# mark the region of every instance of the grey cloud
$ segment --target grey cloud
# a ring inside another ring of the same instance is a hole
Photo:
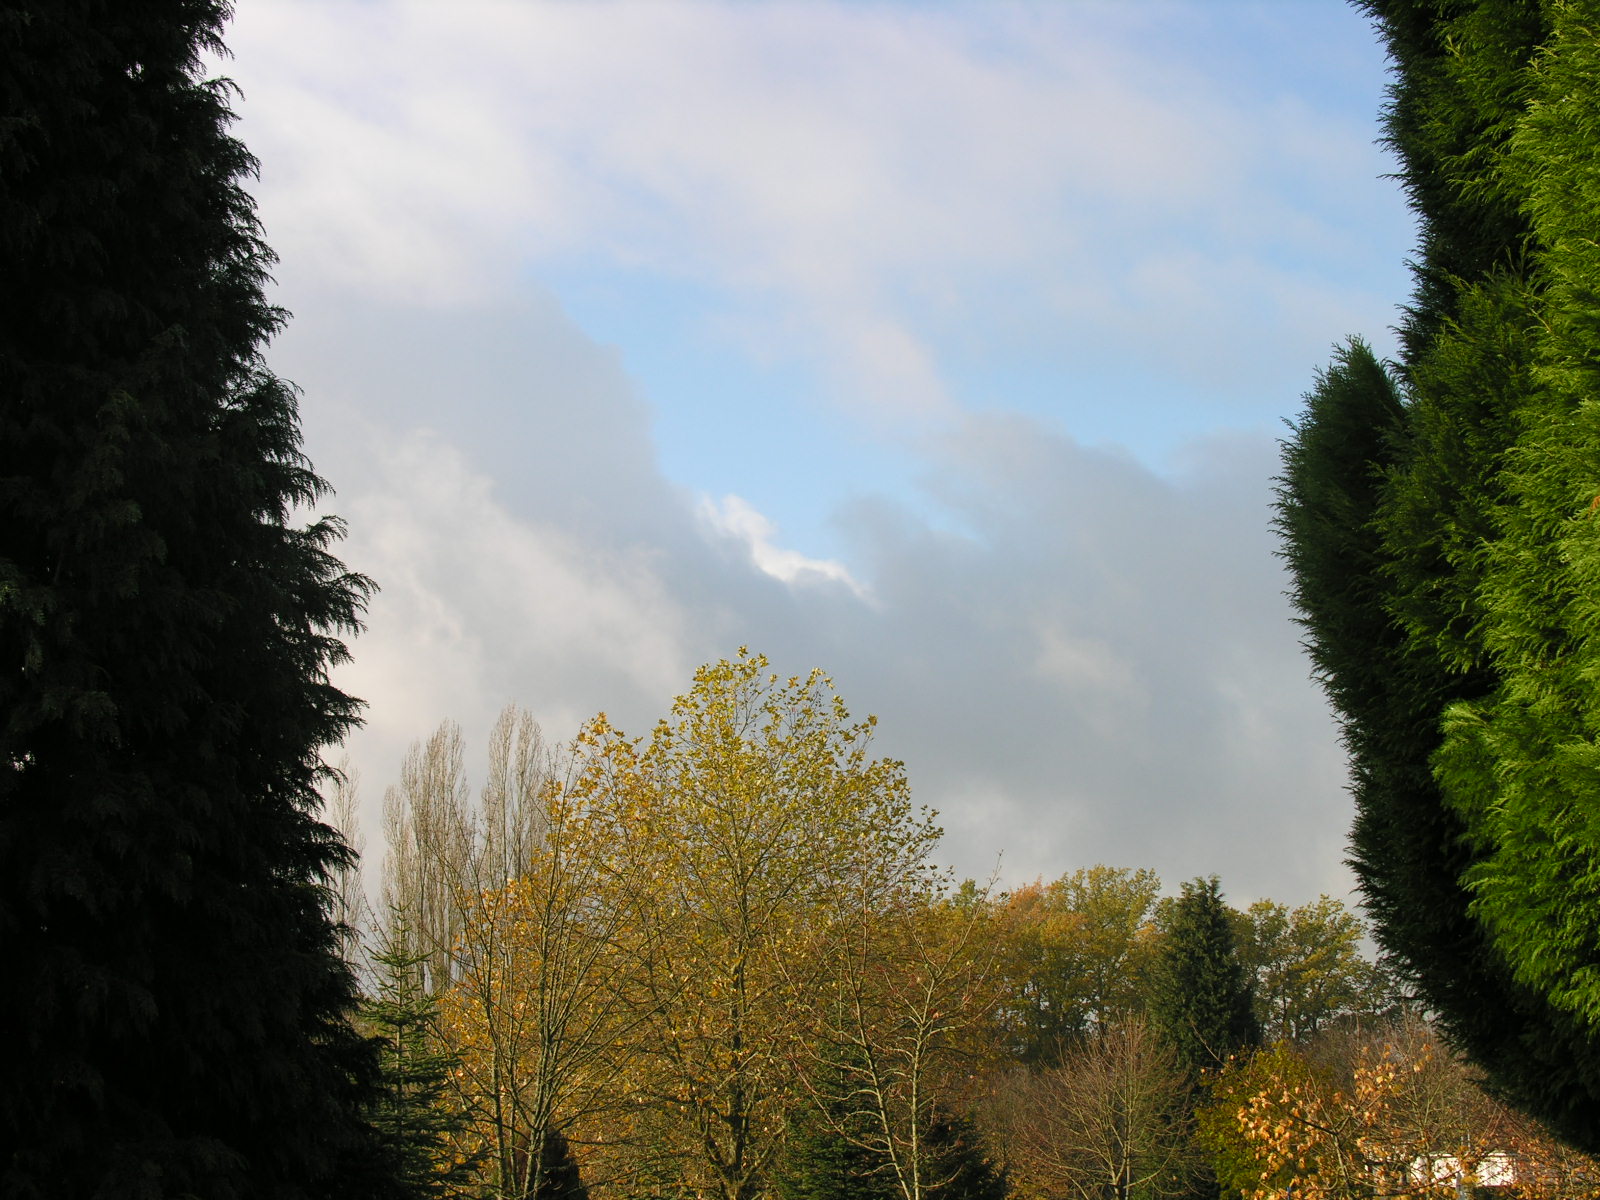
[[[872,603],[826,580],[789,586],[758,571],[734,541],[707,537],[691,497],[662,478],[651,453],[648,411],[615,361],[544,301],[496,313],[341,308],[338,297],[303,292],[300,319],[276,349],[274,364],[305,387],[310,453],[341,490],[339,506],[355,522],[347,557],[384,583],[350,683],[371,702],[371,727],[351,745],[374,799],[408,741],[453,716],[481,743],[494,710],[514,698],[540,714],[556,739],[602,708],[628,730],[643,733],[697,664],[749,643],[786,672],[825,667],[854,711],[881,716],[879,751],[906,760],[919,800],[941,810],[949,835],[943,853],[963,874],[986,875],[1001,851],[1008,880],[1099,862],[1154,866],[1170,881],[1217,870],[1235,897],[1270,895],[1295,902],[1349,886],[1340,860],[1348,810],[1333,729],[1298,651],[1266,522],[1272,440],[1243,434],[1192,447],[1187,473],[1174,480],[1017,415],[977,416],[929,451],[925,512],[866,493],[837,512],[854,548],[849,568],[871,588]]]
[[[953,835],[946,850],[964,872],[982,874],[1001,850],[1008,879],[1100,861],[1155,867],[1171,880],[1220,870],[1235,895],[1305,897],[1350,886],[1340,859],[1348,808],[1332,726],[1298,651],[1267,526],[1268,481],[1277,461],[1271,439],[1243,437],[1197,448],[1189,477],[1165,481],[1127,458],[1083,447],[1028,420],[1004,416],[975,420],[950,446],[933,489],[971,536],[942,532],[885,501],[863,501],[847,516],[862,541],[862,570],[880,600],[881,614],[846,610],[822,632],[801,638],[809,651],[837,663],[835,677],[852,704],[884,714],[882,749],[908,761],[920,798],[943,809]]]

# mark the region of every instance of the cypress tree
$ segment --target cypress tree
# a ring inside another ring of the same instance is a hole
[[[1587,1149],[1600,1148],[1600,919],[1600,842],[1587,815],[1600,810],[1595,689],[1600,622],[1592,501],[1600,466],[1593,400],[1600,264],[1594,250],[1600,110],[1592,5],[1556,0],[1366,0],[1395,64],[1385,127],[1421,229],[1415,293],[1401,328],[1402,360],[1387,370],[1347,353],[1319,380],[1286,451],[1278,518],[1314,663],[1342,719],[1357,807],[1351,854],[1381,945],[1450,1037],[1485,1071],[1494,1088]]]
[[[375,1054],[348,1021],[357,993],[330,918],[326,883],[350,852],[317,817],[321,748],[340,739],[357,719],[357,703],[327,682],[369,589],[329,553],[341,529],[332,519],[296,521],[326,490],[300,453],[295,390],[263,366],[263,347],[285,318],[262,295],[271,261],[244,188],[255,163],[229,130],[229,85],[200,79],[200,53],[220,50],[224,0],[3,0],[0,4],[0,487],[0,937],[6,967],[0,1018],[8,1036],[5,1086],[0,1088],[0,1196],[349,1197],[393,1194],[365,1112],[375,1083]]]

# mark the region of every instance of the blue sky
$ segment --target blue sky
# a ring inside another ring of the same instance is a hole
[[[1412,226],[1376,134],[1386,68],[1365,18],[1333,0],[994,3],[455,2],[244,0],[229,35],[243,137],[263,163],[255,196],[279,258],[277,299],[296,314],[269,361],[303,388],[307,447],[352,527],[345,558],[383,585],[343,683],[370,702],[368,727],[349,744],[371,813],[409,741],[452,717],[478,745],[502,703],[525,704],[559,741],[600,708],[626,729],[645,730],[698,664],[751,644],[787,673],[822,665],[855,711],[879,714],[882,750],[906,761],[917,796],[943,813],[947,858],[964,873],[1013,881],[1099,862],[1158,868],[1170,882],[1215,870],[1236,899],[1344,894],[1348,802],[1334,730],[1297,647],[1267,521],[1276,440],[1334,341],[1357,333],[1388,350]]]

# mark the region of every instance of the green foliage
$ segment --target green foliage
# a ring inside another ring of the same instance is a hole
[[[776,1190],[783,1200],[892,1200],[901,1195],[891,1165],[879,1145],[883,1136],[872,1128],[872,1116],[852,1102],[849,1087],[850,1073],[836,1065],[837,1055],[829,1055],[817,1081],[815,1103],[795,1105],[787,1114],[785,1144],[773,1177]]]
[[[815,1105],[796,1108],[789,1113],[786,1146],[773,1183],[783,1200],[903,1200],[911,1193],[929,1200],[1004,1200],[1010,1191],[1005,1170],[987,1151],[975,1121],[935,1106],[927,1119],[917,1151],[920,1161],[913,1172],[909,1161],[899,1173],[882,1148],[883,1133],[872,1126],[876,1116],[850,1101],[849,1095],[828,1093]],[[848,1075],[842,1071],[830,1082],[843,1083]]]
[[[394,930],[389,943],[373,956],[379,972],[378,996],[363,1007],[363,1022],[379,1043],[383,1085],[370,1117],[407,1197],[450,1197],[464,1194],[476,1164],[457,1155],[459,1136],[469,1128],[466,1115],[449,1104],[451,1075],[458,1059],[441,1046],[436,1036],[437,1006],[422,983],[427,954],[408,949],[403,930]]]
[[[937,1110],[929,1122],[925,1139],[926,1153],[931,1166],[928,1176],[932,1182],[926,1193],[930,1200],[1004,1200],[1010,1190],[1005,1170],[985,1149],[981,1135],[970,1117]]]
[[[1600,487],[1600,444],[1594,397],[1600,257],[1593,246],[1593,221],[1600,210],[1600,153],[1589,139],[1600,125],[1600,86],[1592,5],[1552,4],[1556,28],[1534,70],[1530,119],[1518,126],[1505,175],[1517,187],[1541,249],[1526,323],[1537,341],[1530,379],[1516,391],[1517,437],[1504,454],[1501,477],[1507,501],[1494,512],[1497,535],[1484,549],[1479,587],[1483,602],[1482,642],[1502,681],[1492,696],[1450,709],[1437,765],[1440,781],[1467,823],[1476,861],[1466,874],[1478,916],[1517,975],[1593,1028],[1600,1025],[1600,841],[1589,817],[1600,803],[1599,711],[1594,686],[1600,659],[1591,647],[1600,619],[1594,588],[1600,577],[1594,498]]]
[[[1416,295],[1402,332],[1404,360],[1386,386],[1354,344],[1321,379],[1286,451],[1278,517],[1313,658],[1345,725],[1358,808],[1351,849],[1380,941],[1428,1008],[1505,1094],[1589,1148],[1600,1140],[1600,838],[1587,814],[1600,810],[1600,707],[1597,703],[1600,551],[1594,532],[1600,462],[1595,345],[1600,344],[1600,255],[1592,235],[1600,210],[1600,69],[1594,5],[1563,0],[1436,5],[1374,0],[1364,6],[1376,16],[1397,65],[1387,129],[1422,229]],[[1365,434],[1351,420],[1364,410],[1383,418]]]
[[[1197,1086],[1205,1075],[1220,1070],[1236,1052],[1259,1041],[1250,984],[1238,954],[1230,911],[1222,899],[1219,880],[1215,876],[1183,883],[1180,895],[1166,912],[1166,937],[1154,970],[1149,1012],[1153,1027],[1174,1052],[1179,1066]]]
[[[1414,262],[1417,288],[1400,332],[1407,363],[1417,361],[1426,346],[1456,314],[1459,281],[1480,278],[1518,255],[1528,231],[1518,197],[1501,186],[1497,171],[1527,97],[1526,65],[1532,51],[1544,41],[1547,22],[1542,5],[1524,0],[1478,0],[1474,3],[1420,3],[1416,0],[1356,0],[1373,17],[1388,46],[1396,77],[1385,116],[1386,142],[1400,161],[1399,178],[1421,222],[1419,253]]]
[[[0,1016],[9,1034],[5,1088],[0,1088],[0,1194],[13,1195],[365,1196],[391,1190],[363,1110],[376,1078],[372,1049],[348,1024],[357,993],[328,910],[326,883],[350,854],[318,817],[319,751],[349,731],[360,706],[328,683],[370,588],[332,557],[338,522],[290,523],[326,490],[301,456],[294,389],[263,366],[263,345],[285,318],[262,295],[271,261],[243,187],[255,163],[229,129],[229,85],[200,79],[200,55],[220,49],[223,0],[5,0],[0,6],[6,85],[0,92],[0,605],[0,931],[7,971]]]
[[[1364,934],[1362,923],[1337,900],[1324,895],[1314,902],[1293,909],[1265,898],[1252,904],[1239,921],[1239,956],[1252,985],[1257,1023],[1266,1038],[1302,1041],[1343,1016],[1384,1014],[1394,1007],[1395,999],[1387,974],[1361,956],[1359,944]]]
[[[1286,1042],[1279,1042],[1236,1060],[1215,1080],[1208,1100],[1196,1112],[1196,1142],[1207,1155],[1223,1197],[1253,1197],[1265,1189],[1286,1197],[1294,1191],[1295,1172],[1284,1166],[1270,1172],[1265,1178],[1258,1153],[1242,1124],[1239,1114],[1246,1110],[1252,1097],[1275,1087],[1286,1093],[1307,1083],[1316,1070],[1307,1057]]]

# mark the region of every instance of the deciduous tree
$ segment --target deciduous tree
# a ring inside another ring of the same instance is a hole
[[[602,903],[623,916],[614,943],[619,1005],[641,1024],[628,1053],[633,1093],[658,1135],[649,1152],[672,1160],[671,1172],[687,1186],[729,1200],[748,1200],[765,1190],[789,1108],[800,1096],[794,1065],[819,1039],[819,985],[843,948],[843,935],[862,894],[890,894],[919,872],[939,831],[912,804],[901,764],[867,757],[873,721],[853,722],[821,673],[783,679],[769,672],[766,658],[742,652],[737,659],[704,666],[648,739],[628,739],[600,716],[581,733],[579,788],[594,819],[608,822],[615,841]]]
[[[1294,908],[1265,899],[1254,902],[1240,920],[1239,957],[1252,986],[1256,1019],[1265,1040],[1304,1040],[1343,1016],[1384,1016],[1397,1003],[1386,973],[1362,956],[1359,945],[1365,931],[1359,919],[1338,900],[1324,895],[1314,902]]]
[[[456,1102],[472,1121],[486,1166],[484,1186],[496,1198],[527,1198],[547,1174],[551,1134],[606,1103],[617,1069],[614,1042],[627,1023],[615,1007],[607,957],[624,910],[600,903],[604,865],[610,855],[606,822],[586,819],[585,802],[571,787],[563,757],[550,751],[531,716],[513,706],[503,711],[490,737],[487,781],[475,806],[465,776],[460,732],[449,722],[407,755],[400,785],[387,795],[390,902],[408,930],[415,928],[428,983],[438,1000],[441,1032],[458,1059]]]
[[[1058,1063],[1033,1073],[1016,1073],[1006,1081],[1007,1146],[1013,1174],[1029,1194],[1075,1200],[1159,1200],[1188,1194],[1197,1154],[1184,1095],[1188,1082],[1172,1050],[1140,1022],[1134,1021],[1105,1031],[1071,1048]]]
[[[1375,1032],[1341,1034],[1302,1049],[1283,1042],[1226,1072],[1216,1089],[1216,1103],[1203,1117],[1207,1142],[1225,1149],[1234,1166],[1228,1179],[1251,1200],[1271,1200],[1290,1191],[1309,1200],[1351,1200],[1376,1196],[1454,1198],[1476,1187],[1514,1185],[1519,1195],[1564,1200],[1590,1196],[1600,1184],[1596,1163],[1558,1144],[1532,1122],[1483,1093],[1463,1063],[1420,1021],[1409,1019]]]
[[[1152,917],[1161,882],[1154,871],[1096,866],[1069,873],[1048,884],[1034,883],[1016,889],[1005,898],[1007,951],[1003,967],[1009,988],[997,1014],[1013,1053],[1025,1063],[1055,1062],[1072,1043],[1128,1021],[1142,1011],[1158,938]]]

